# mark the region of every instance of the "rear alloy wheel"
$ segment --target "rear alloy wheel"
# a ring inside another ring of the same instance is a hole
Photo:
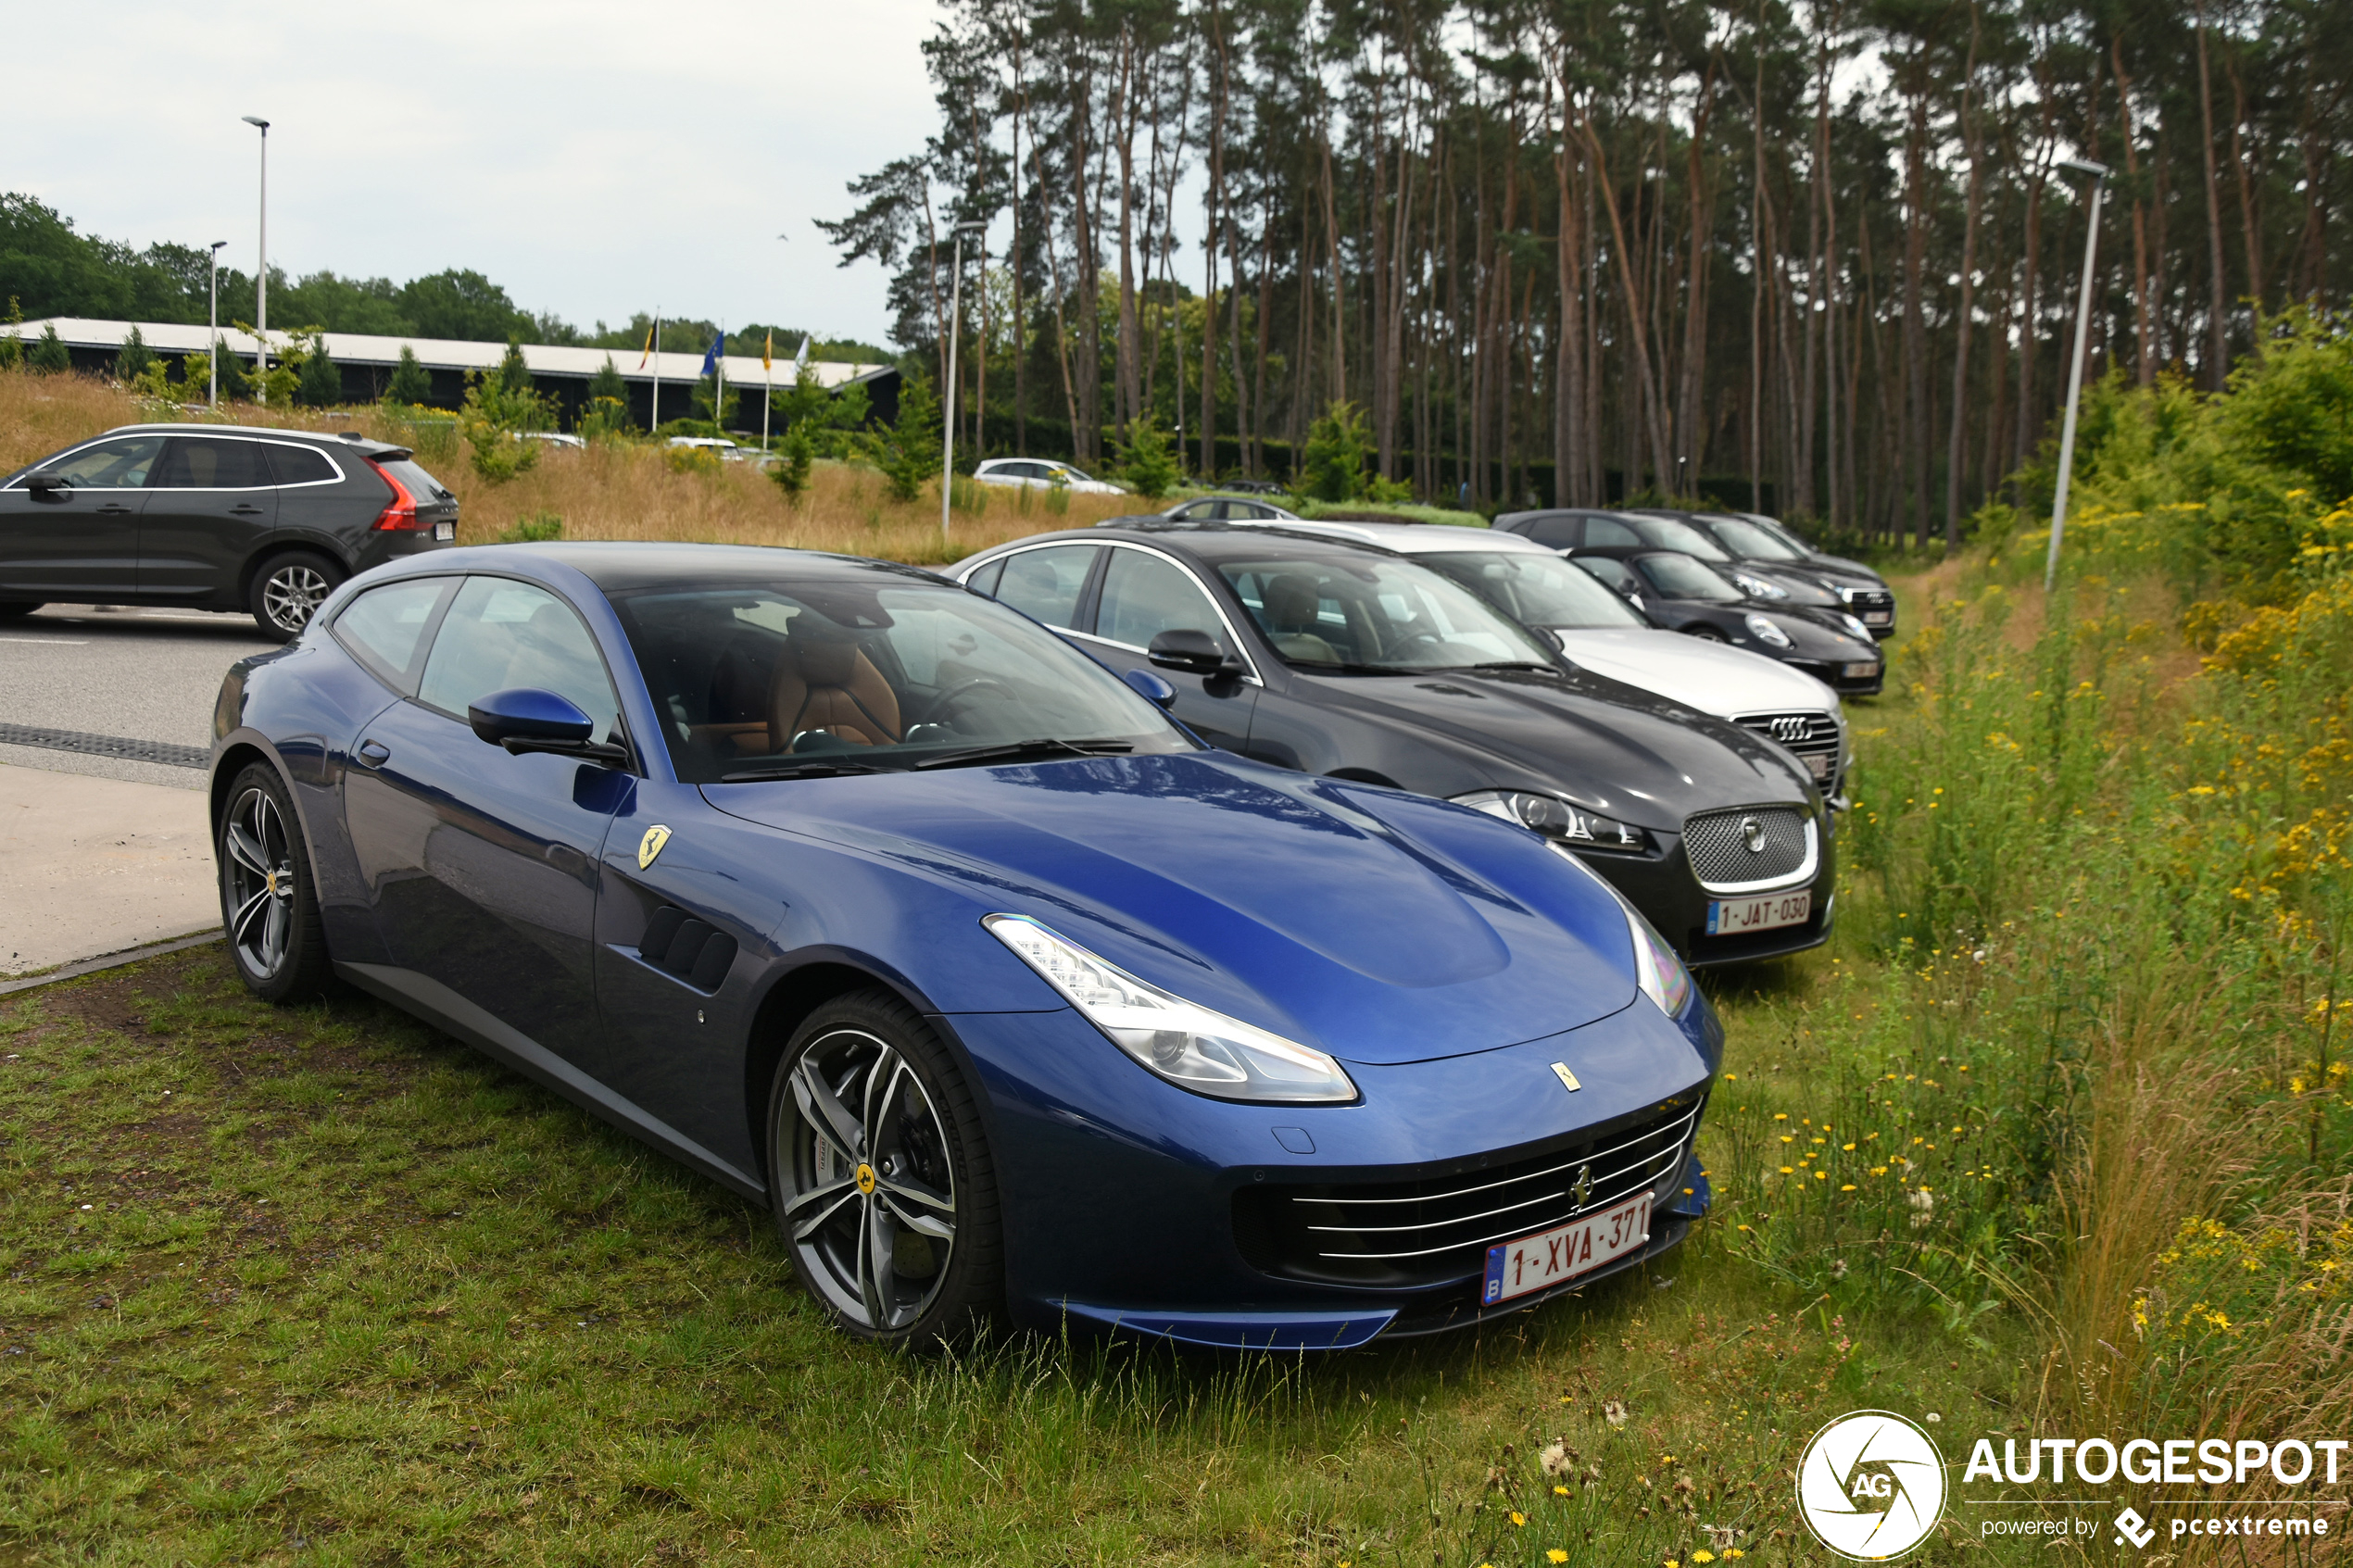
[[[254,580],[248,607],[264,636],[283,643],[299,635],[318,608],[342,579],[342,573],[328,559],[315,554],[304,553],[279,557],[266,564]]]
[[[768,1144],[772,1200],[799,1275],[841,1328],[857,1339],[926,1348],[960,1339],[995,1314],[1001,1299],[1001,1262],[993,1172],[975,1106],[950,1054],[918,1013],[886,993],[861,993],[828,1003],[803,1023],[780,1064],[771,1095]]]
[[[223,921],[233,960],[246,987],[271,1003],[321,992],[329,979],[330,966],[309,859],[283,783],[268,765],[257,763],[245,768],[233,783],[216,839]]]

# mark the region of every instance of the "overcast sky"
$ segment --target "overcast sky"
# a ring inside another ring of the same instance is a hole
[[[847,212],[846,180],[920,147],[934,117],[918,47],[937,15],[931,0],[407,0],[391,9],[256,0],[212,0],[203,6],[115,0],[94,10],[55,3],[10,7],[10,86],[0,101],[0,187],[33,194],[93,234],[133,243],[230,241],[223,262],[251,271],[256,253],[258,134],[240,116],[270,119],[270,259],[283,270],[407,279],[453,267],[482,270],[527,309],[554,312],[584,327],[658,307],[675,317],[774,321],[886,343],[885,275],[870,261],[844,271],[811,220]]]

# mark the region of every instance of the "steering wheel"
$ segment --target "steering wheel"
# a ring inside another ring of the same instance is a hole
[[[940,715],[946,713],[967,696],[983,689],[992,690],[1008,700],[1019,701],[1018,696],[1001,681],[992,677],[978,677],[960,683],[947,689],[927,705],[921,715],[911,721],[910,725],[937,721]]]

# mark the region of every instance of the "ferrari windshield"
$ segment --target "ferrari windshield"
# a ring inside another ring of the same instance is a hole
[[[948,586],[847,581],[736,582],[666,584],[610,594],[659,712],[674,770],[683,782],[702,784],[921,768],[1059,755],[1189,751],[1195,745],[1126,684],[1028,620],[979,596]]]
[[[1417,556],[1415,559],[1460,583],[1526,626],[1582,630],[1643,628],[1648,622],[1592,576],[1548,551],[1473,551]]]
[[[1340,559],[1322,553],[1290,559],[1221,561],[1219,570],[1282,659],[1296,667],[1352,673],[1407,672],[1495,664],[1556,666],[1551,652],[1529,633],[1448,578],[1404,560],[1368,556]]]
[[[1637,565],[1655,591],[1665,598],[1713,602],[1738,602],[1747,596],[1735,585],[1705,563],[1682,555],[1660,554],[1639,558]]]
[[[1800,552],[1792,548],[1766,529],[1743,520],[1716,518],[1712,523],[1718,539],[1740,558],[1754,559],[1793,561],[1804,558]]]

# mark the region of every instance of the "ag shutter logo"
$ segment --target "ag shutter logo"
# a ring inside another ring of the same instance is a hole
[[[1924,1430],[1905,1418],[1886,1411],[1866,1411],[1837,1418],[1816,1434],[1804,1451],[1797,1472],[1797,1499],[1802,1516],[1816,1537],[1832,1552],[1854,1561],[1881,1561],[1900,1556],[1923,1541],[1940,1520],[1945,1500],[1945,1474],[1941,1454]]]

